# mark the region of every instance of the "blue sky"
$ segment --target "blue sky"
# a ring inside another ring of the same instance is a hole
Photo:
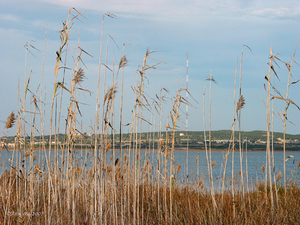
[[[164,116],[163,125],[167,124],[167,116],[171,109],[170,100],[176,93],[177,87],[185,87],[186,65],[187,51],[189,55],[189,91],[197,101],[189,100],[196,108],[189,108],[189,130],[203,130],[202,115],[202,102],[205,77],[211,72],[218,84],[212,84],[212,130],[230,129],[233,118],[233,92],[236,63],[240,62],[242,46],[247,44],[251,49],[244,48],[242,91],[246,104],[242,112],[242,129],[246,131],[253,130],[266,130],[266,109],[263,102],[267,96],[264,88],[265,76],[268,72],[270,46],[284,62],[289,62],[300,39],[300,4],[298,0],[276,1],[167,1],[163,0],[149,1],[62,1],[56,0],[32,1],[0,1],[0,32],[1,36],[0,49],[1,82],[0,87],[0,120],[5,121],[11,111],[17,112],[18,80],[21,80],[21,93],[24,88],[25,60],[25,52],[24,44],[30,44],[40,51],[31,48],[32,55],[27,52],[27,78],[32,70],[30,89],[34,92],[38,89],[42,70],[45,35],[47,30],[44,76],[43,86],[46,91],[46,115],[50,116],[49,105],[51,101],[54,80],[55,54],[59,47],[59,33],[71,7],[83,12],[84,18],[75,21],[70,36],[69,48],[75,56],[79,35],[81,47],[95,58],[84,56],[83,59],[88,69],[83,67],[87,78],[82,85],[93,92],[92,97],[87,94],[81,94],[79,99],[88,105],[81,105],[82,117],[78,117],[86,132],[91,132],[89,127],[95,120],[95,105],[102,20],[102,16],[108,12],[113,13],[117,18],[105,18],[103,48],[105,53],[108,38],[108,65],[113,68],[113,58],[118,64],[122,51],[122,46],[126,41],[125,50],[129,62],[125,70],[124,124],[131,121],[134,97],[131,87],[136,82],[136,71],[142,62],[146,49],[157,51],[150,56],[165,63],[158,66],[159,70],[151,70],[147,73],[146,92],[153,99],[163,86],[171,92],[167,96],[167,101],[164,106]],[[288,118],[295,124],[287,123],[287,133],[300,133],[300,111],[292,105],[288,111]],[[275,81],[275,86],[285,96],[288,72],[284,64],[279,64],[280,68],[275,66],[280,79]],[[300,82],[290,87],[289,98],[300,105]],[[282,132],[283,124],[277,115],[274,119],[274,131]],[[294,64],[292,81],[300,80],[300,70],[298,65]],[[279,100],[274,102],[274,112],[284,112],[284,104]],[[119,80],[116,104],[116,118],[118,118],[121,84]],[[62,110],[63,119],[66,114],[69,98],[65,92]],[[32,100],[28,95],[26,108],[29,112],[33,107]],[[107,83],[106,88],[112,84],[112,73],[107,73]],[[206,103],[206,128],[208,128],[208,97]],[[67,72],[65,83],[69,87],[71,74]],[[185,106],[182,106],[182,117],[185,122]],[[67,65],[73,69],[74,64],[70,58]],[[146,111],[144,116],[151,121],[151,117]],[[180,122],[180,129],[185,130],[185,124]],[[299,63],[300,48],[295,59]],[[33,119],[28,113],[26,117],[28,122]],[[7,133],[13,136],[15,128]],[[4,123],[0,123],[0,130],[3,131]],[[104,70],[102,66],[101,79],[103,79]],[[145,123],[144,130],[149,129]],[[49,124],[46,118],[46,129]],[[58,77],[62,81],[62,73]],[[150,60],[149,64],[156,62]]]

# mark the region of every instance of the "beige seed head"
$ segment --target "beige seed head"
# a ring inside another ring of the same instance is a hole
[[[16,119],[13,111],[7,119],[7,121],[5,127],[6,129],[7,127],[7,129],[12,127]]]
[[[153,171],[152,170],[152,165],[150,165],[149,168],[149,172]]]
[[[215,166],[216,165],[216,161],[213,161],[211,165],[211,167]]]
[[[280,170],[279,172],[276,176],[276,179],[279,180],[282,178],[282,175]]]
[[[203,182],[203,178],[201,177],[198,183],[198,186],[201,186]]]
[[[178,174],[181,168],[181,166],[179,164],[177,168],[177,172]]]
[[[265,168],[264,164],[261,168],[264,174],[265,170]]]
[[[241,95],[237,104],[237,111],[241,110],[243,108],[245,104],[245,100],[243,96],[244,95]]]

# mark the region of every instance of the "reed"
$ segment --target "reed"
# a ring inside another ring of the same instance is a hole
[[[79,17],[85,18],[82,13],[72,7],[60,33],[60,45],[57,55],[53,78],[54,84],[49,110],[46,104],[46,90],[43,71],[47,36],[46,31],[40,88],[35,88],[31,82],[33,71],[27,76],[27,55],[35,47],[27,43],[25,57],[24,91],[19,83],[17,113],[12,112],[7,119],[1,142],[5,142],[7,131],[16,125],[15,146],[11,160],[0,163],[0,167],[9,166],[0,176],[0,223],[9,224],[172,224],[294,224],[300,221],[299,210],[300,192],[297,176],[286,184],[285,170],[274,174],[274,160],[270,153],[270,145],[266,148],[267,160],[259,173],[270,179],[257,180],[252,189],[248,183],[247,143],[245,147],[246,157],[246,171],[243,170],[243,151],[241,125],[241,112],[245,105],[245,99],[242,93],[242,75],[243,49],[240,67],[240,77],[239,96],[236,102],[237,62],[234,84],[233,113],[232,131],[229,145],[222,162],[214,160],[212,156],[211,113],[213,109],[212,104],[215,97],[212,92],[212,83],[217,83],[211,74],[204,79],[203,100],[203,131],[207,172],[200,175],[200,153],[195,159],[184,162],[197,164],[196,171],[178,162],[175,158],[178,132],[185,123],[182,119],[184,106],[194,107],[191,101],[198,103],[186,88],[180,88],[179,82],[176,94],[172,97],[167,89],[162,87],[156,96],[146,94],[148,75],[163,62],[150,57],[156,52],[147,50],[137,71],[136,85],[132,88],[134,92],[132,119],[130,124],[124,125],[123,114],[125,107],[123,99],[128,95],[124,93],[126,67],[129,61],[125,53],[125,41],[119,60],[109,54],[109,40],[114,40],[111,36],[107,36],[105,63],[102,63],[102,55],[104,31],[104,18],[108,17],[115,18],[113,14],[108,13],[103,16],[100,45],[98,79],[95,85],[97,89],[95,100],[95,116],[91,124],[91,136],[87,136],[81,118],[85,103],[81,99],[82,93],[92,93],[85,87],[85,81],[90,75],[84,62],[84,56],[92,57],[86,50],[82,49],[79,36],[75,55],[71,51],[69,40],[72,36],[72,23]],[[270,81],[271,72],[277,75],[272,63],[280,61],[271,49],[270,56],[267,95],[267,136],[270,143],[270,102],[275,99],[285,101],[285,113],[283,119],[285,130],[287,110],[290,104],[297,106],[295,102],[288,98],[288,89],[286,97],[271,95],[271,90],[275,88]],[[239,135],[240,173],[234,174],[235,127],[239,121]],[[216,178],[213,174],[219,164],[225,165],[220,174],[222,174],[221,189],[217,189]],[[230,153],[232,154],[231,182],[226,180],[227,163]],[[295,57],[296,50],[290,63],[285,64],[289,70],[288,88],[298,82],[290,82],[292,64]],[[45,121],[49,112],[49,143],[45,143]],[[209,105],[208,131],[206,131],[206,104]],[[70,54],[73,59],[73,66],[66,61]],[[34,143],[38,138],[42,141],[37,149]],[[209,81],[209,97],[206,96],[206,85]],[[63,117],[65,133],[60,131]],[[104,65],[103,84],[100,71]],[[63,143],[59,143],[61,134],[65,137]],[[284,163],[295,156],[284,157]],[[299,172],[300,162],[296,162],[295,166]],[[65,96],[69,97],[69,101],[62,103]],[[184,91],[191,100],[183,97]],[[189,178],[179,178],[182,173]],[[115,104],[120,99],[120,108]],[[123,132],[127,125],[129,132]],[[112,66],[107,65],[112,58]],[[82,144],[78,149],[75,144]],[[283,176],[284,185],[280,184]],[[61,72],[64,78],[58,77]],[[243,184],[246,178],[247,185]],[[119,109],[119,122],[117,119]]]
[[[294,103],[299,110],[300,110],[299,106],[296,105],[292,100],[288,99],[289,93],[289,88],[293,83],[290,82],[292,69],[293,64],[297,49],[298,45],[298,43],[296,47],[290,63],[286,63],[286,66],[289,72],[288,80],[287,85],[285,103],[284,115],[283,120],[283,149],[284,155],[283,153],[284,167],[284,179],[285,195],[286,193],[286,158],[285,160],[286,149],[285,136],[286,132],[287,114],[287,110],[289,106],[289,104]],[[276,97],[275,95],[274,98]]]
[[[214,207],[215,211],[217,207],[217,205],[215,199],[213,176],[212,169],[211,147],[211,86],[212,82],[216,83],[215,79],[212,76],[212,68],[211,71],[210,75],[206,77],[204,85],[203,100],[203,122],[204,140],[205,144],[206,158],[208,173],[209,180],[210,184],[210,188],[212,200]],[[206,84],[206,80],[210,81],[210,86],[209,105],[209,141],[209,145],[207,148],[207,143],[205,125],[205,98]]]

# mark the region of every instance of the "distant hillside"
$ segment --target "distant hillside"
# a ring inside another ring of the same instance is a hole
[[[185,131],[176,131],[175,137],[179,140],[189,139],[190,141],[203,142],[204,140],[204,132],[202,131],[187,131],[187,136]],[[267,139],[266,135],[266,131],[248,131],[246,132],[241,132],[242,139],[244,140],[246,139],[252,142],[258,141],[258,140],[262,141],[266,141]],[[216,131],[211,131],[211,139],[214,140],[230,140],[231,138],[231,130],[218,130]],[[286,134],[286,140],[296,140],[300,141],[300,134],[294,135],[290,134]],[[273,136],[275,142],[278,138],[283,138],[283,133],[278,132],[274,132]],[[155,132],[150,134],[144,133],[142,135],[142,139],[147,139],[147,135],[157,137],[159,133]],[[235,130],[235,140],[237,140],[239,136],[239,132]],[[209,137],[209,133],[210,132],[206,131],[206,139],[210,138]],[[165,136],[165,132],[161,132],[163,136]],[[171,132],[168,132],[169,135],[171,135]]]
[[[244,132],[241,132],[242,138],[242,139],[246,139],[252,142],[259,141],[257,140],[265,141],[267,140],[266,133],[266,131],[248,131]],[[231,138],[231,130],[219,130],[217,131],[211,131],[211,134],[212,140],[227,140]],[[188,135],[191,139],[196,139],[200,141],[203,141],[203,131],[190,131],[189,130]],[[293,135],[291,134],[286,134],[286,139],[295,140],[296,138],[299,142],[300,140],[300,134]],[[273,135],[274,141],[276,141],[278,137],[279,138],[283,138],[283,133],[278,132],[274,132]],[[239,131],[235,131],[235,139],[238,139],[239,135]],[[206,135],[208,139],[208,134],[209,132],[207,130]],[[180,133],[184,133],[185,135],[185,132],[177,132]]]
[[[186,136],[186,131],[176,131],[175,135],[178,142],[185,142],[188,138],[190,142],[204,142],[204,135],[203,131],[188,131]],[[245,132],[241,132],[242,140],[246,139],[252,142],[261,141],[266,141],[267,137],[266,136],[266,131],[247,131]],[[231,136],[231,130],[218,130],[216,131],[211,131],[211,140],[230,140]],[[152,139],[158,139],[158,132],[152,133],[141,133],[141,139],[145,140]],[[300,143],[300,134],[292,135],[294,134],[286,134],[286,140],[292,140],[292,141],[296,140]],[[279,132],[274,132],[273,134],[275,143],[278,139],[283,139],[283,133]],[[59,140],[63,143],[66,136],[63,134],[59,134]],[[7,137],[7,142],[14,143],[14,137]],[[85,141],[89,142],[94,139],[87,134]],[[129,140],[129,134],[124,133],[122,138]],[[235,130],[235,140],[237,140],[239,136],[239,132]],[[166,136],[166,132],[161,132],[161,134],[164,138]],[[206,136],[207,141],[209,137],[209,133],[207,130]],[[116,133],[115,138],[116,140],[119,139],[119,135]],[[49,135],[45,135],[45,140],[49,140]],[[40,136],[36,136],[35,139],[40,140]],[[169,130],[168,135],[171,135],[171,132]],[[53,141],[54,137],[53,135],[52,139]]]

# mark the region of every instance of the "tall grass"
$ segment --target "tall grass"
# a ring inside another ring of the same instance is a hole
[[[246,103],[241,91],[242,75],[243,49],[240,70],[240,87],[239,98],[236,103],[237,66],[234,80],[233,119],[231,141],[224,158],[224,167],[221,191],[216,190],[212,170],[217,162],[212,160],[211,131],[211,116],[213,96],[212,84],[216,82],[211,73],[204,81],[203,100],[203,123],[207,173],[196,176],[188,171],[188,162],[185,169],[175,159],[176,134],[182,122],[183,106],[194,107],[184,94],[197,103],[187,89],[178,87],[175,96],[170,97],[167,89],[161,88],[160,93],[153,97],[146,94],[148,75],[163,62],[151,57],[154,52],[147,50],[137,71],[136,85],[132,87],[134,94],[132,116],[128,134],[124,132],[123,99],[128,96],[124,91],[125,70],[128,63],[124,43],[119,63],[114,54],[112,66],[108,66],[109,52],[109,41],[107,41],[105,63],[102,59],[104,29],[104,19],[108,17],[115,18],[113,14],[108,13],[103,16],[100,45],[95,114],[94,120],[91,125],[91,137],[86,137],[81,120],[83,103],[80,96],[91,91],[84,87],[87,74],[85,69],[84,56],[91,57],[88,51],[81,48],[79,34],[76,55],[69,49],[69,41],[72,34],[72,24],[77,17],[85,18],[82,13],[72,7],[60,33],[60,42],[54,70],[54,84],[50,106],[50,110],[46,110],[46,92],[43,79],[44,73],[42,68],[40,94],[34,93],[34,85],[30,82],[32,73],[27,78],[27,53],[36,48],[27,43],[25,57],[24,89],[21,96],[20,81],[18,92],[18,106],[16,114],[12,112],[7,119],[2,139],[5,147],[5,138],[8,130],[16,123],[15,147],[10,162],[0,162],[0,169],[5,163],[9,164],[9,170],[5,170],[0,177],[0,223],[7,224],[231,224],[294,224],[300,221],[299,211],[300,189],[295,182],[287,186],[284,169],[284,187],[278,183],[282,173],[272,174],[271,165],[270,144],[266,148],[269,180],[258,181],[255,188],[250,189],[248,183],[248,172],[246,168],[247,189],[245,187],[243,174],[243,142],[241,132],[241,111]],[[284,129],[285,135],[286,115],[289,104],[297,105],[288,96],[290,81],[292,65],[296,50],[290,63],[286,63],[289,70],[288,88],[285,97],[271,95],[271,72],[276,73],[272,65],[274,59],[279,60],[271,48],[267,92],[267,105],[268,144],[270,140],[270,101],[276,99],[285,100]],[[239,124],[240,180],[234,172],[235,139],[234,132],[237,120]],[[209,130],[206,132],[206,84],[209,80]],[[232,154],[232,174],[231,181],[227,183],[225,178],[228,158]],[[49,143],[45,145],[45,119],[49,112]],[[90,139],[91,146],[85,148],[81,145],[79,156],[74,143],[83,143],[85,139]],[[64,117],[64,142],[60,143],[61,121]],[[178,179],[179,171],[186,171],[187,178],[183,183]],[[120,99],[120,116],[119,125],[115,122],[118,109],[116,103]],[[38,148],[34,145],[38,133],[41,141]],[[71,56],[74,64],[70,66],[66,59]],[[101,69],[104,65],[103,85],[101,81]],[[163,124],[165,111],[167,111],[167,123]],[[68,97],[69,101],[63,104],[63,95]],[[198,155],[194,162],[200,167]],[[144,127],[148,127],[148,133],[143,133]],[[44,46],[43,65],[44,69],[45,50]],[[209,185],[205,185],[204,179],[207,179]],[[39,120],[40,131],[36,128]],[[37,150],[42,152],[37,158]],[[106,79],[111,73],[112,79]],[[114,39],[109,35],[107,40]],[[284,162],[288,159],[284,155]],[[273,200],[276,196],[276,205]],[[59,74],[63,75],[62,81]],[[46,32],[45,47],[47,39]]]

